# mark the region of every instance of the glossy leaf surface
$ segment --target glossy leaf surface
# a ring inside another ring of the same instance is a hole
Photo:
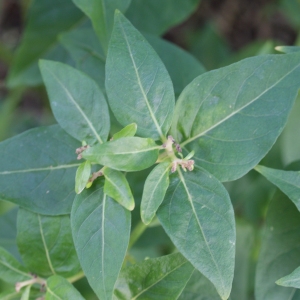
[[[60,216],[47,216],[34,213],[21,208],[18,213],[17,227],[18,231],[17,240],[19,250],[25,265],[32,272],[41,276],[45,277],[58,274],[66,277],[71,276],[80,270],[80,266],[73,243],[70,225],[70,219],[68,215]]]
[[[194,271],[194,267],[179,253],[174,253],[174,254],[146,260],[128,267],[121,272],[116,285],[114,293],[115,295],[115,299],[123,300],[132,299],[151,299],[170,300],[177,299]]]
[[[113,16],[116,9],[120,11],[124,12],[130,4],[131,0],[88,0],[90,1],[82,0],[73,0],[74,3],[91,19],[94,29],[98,36],[105,52],[107,51],[108,43],[113,25]]]
[[[140,30],[159,35],[163,34],[166,30],[175,25],[183,21],[195,10],[200,0],[175,0],[177,1],[169,0],[132,0],[132,2],[126,14],[126,15],[136,27]]]
[[[132,137],[136,134],[137,128],[137,127],[136,123],[133,123],[126,126],[118,132],[113,135],[112,140],[116,140],[122,137]]]
[[[115,200],[120,204],[130,211],[133,210],[135,205],[133,196],[129,185],[125,176],[122,172],[108,168],[104,168],[103,173],[105,177],[104,189],[104,193]]]
[[[48,59],[59,60],[61,54],[56,46],[58,45],[57,36],[60,32],[65,31],[76,25],[78,25],[83,18],[83,15],[79,9],[73,4],[71,0],[67,0],[63,1],[59,0],[53,0],[49,2],[48,0],[41,0],[37,1],[32,1],[28,14],[28,21],[26,26],[21,44],[19,47],[9,74],[8,83],[11,87],[22,85],[34,85],[42,83],[37,64],[39,58],[44,57],[48,57]]]
[[[25,267],[20,264],[11,254],[1,247],[0,248],[0,278],[4,281],[14,284],[18,282],[24,281],[32,279],[28,271]]]
[[[300,289],[300,267],[296,268],[291,274],[288,275],[283,277],[276,281],[276,284],[287,287],[293,287],[299,289]]]
[[[134,122],[137,124],[137,134],[144,137],[150,137],[156,140],[163,137],[170,128],[175,103],[172,83],[168,73],[165,67],[156,53],[144,38],[120,12],[115,13],[115,20],[114,27],[109,47],[106,65],[106,90],[111,108],[118,121],[124,126]]]
[[[85,187],[88,182],[91,172],[91,163],[88,161],[84,161],[86,162],[81,163],[76,172],[75,183],[75,192],[78,194],[80,194]]]
[[[75,149],[81,145],[58,126],[52,126],[35,128],[0,143],[0,198],[10,201],[35,212],[52,215],[69,213],[75,196],[74,187],[74,179],[76,170],[79,164],[76,158]],[[19,186],[16,190],[16,182]]]
[[[165,162],[157,165],[151,172],[148,176],[145,182],[141,204],[141,218],[143,222],[147,225],[150,223],[155,215],[158,208],[162,202],[165,196],[169,184],[170,162]]]
[[[124,171],[136,171],[148,168],[149,167],[154,164],[158,156],[158,152],[159,146],[151,139],[142,138],[134,137],[127,137],[125,138],[121,138],[117,140],[94,146],[87,149],[83,152],[83,157],[89,160],[93,163],[97,163],[117,170]]]
[[[172,136],[188,151],[195,150],[196,154],[194,157],[196,165],[203,167],[222,181],[229,181],[239,178],[255,166],[270,149],[284,127],[300,86],[300,53],[282,55],[264,55],[246,59],[230,66],[206,73],[196,78],[182,93],[177,103],[172,128]]]
[[[71,214],[72,228],[73,238],[80,262],[84,272],[91,286],[99,298],[105,300],[111,299],[113,293],[113,289],[122,265],[124,257],[126,252],[130,234],[131,218],[130,212],[103,193],[103,183],[100,181],[99,185],[95,184],[89,189],[83,191],[81,194],[76,196]]]
[[[85,300],[72,284],[68,282],[65,278],[61,277],[62,276],[54,275],[56,276],[52,276],[47,279],[47,290],[45,298],[45,300],[63,300],[68,299],[81,300]]]
[[[291,199],[300,211],[300,171],[289,171],[279,170],[268,168],[260,165],[255,167],[255,170],[262,174],[264,176],[271,182],[275,185]]]
[[[234,268],[235,246],[235,232],[234,215],[233,210],[229,196],[227,192],[220,182],[211,175],[201,170],[196,170],[183,174],[180,172],[170,177],[170,185],[163,203],[158,210],[157,215],[166,232],[180,252],[202,273],[214,284],[222,299],[228,299],[231,290]]]
[[[300,290],[279,286],[275,282],[282,277],[288,275],[300,265],[300,256],[299,258],[300,244],[299,232],[300,228],[300,213],[292,202],[282,193],[279,190],[269,205],[264,232],[262,236],[262,240],[261,249],[256,270],[255,299],[260,300],[270,299],[275,300],[296,300],[300,298]]]
[[[42,60],[39,64],[49,97],[53,114],[60,125],[64,129],[72,136],[80,141],[85,140],[90,146],[96,142],[101,143],[106,142],[110,127],[108,108],[106,101],[102,92],[95,82],[83,73],[73,68],[62,63]]]

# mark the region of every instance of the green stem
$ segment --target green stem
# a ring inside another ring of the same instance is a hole
[[[128,250],[131,249],[131,248],[143,233],[146,229],[147,227],[141,220],[135,227],[132,232],[130,238],[128,248]]]
[[[0,60],[6,64],[6,65],[10,66],[11,63],[13,59],[13,54],[1,41],[0,44]]]
[[[71,277],[67,278],[67,280],[71,283],[75,282],[79,280],[84,277],[85,277],[85,275],[83,271],[80,271],[80,272]]]

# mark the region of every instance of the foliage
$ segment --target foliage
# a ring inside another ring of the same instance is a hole
[[[23,38],[9,72],[7,85],[12,89],[44,84],[57,124],[33,128],[0,143],[0,198],[18,206],[0,217],[0,226],[5,229],[0,234],[0,276],[4,290],[0,292],[0,299],[110,299],[233,299],[250,299],[255,294],[256,299],[300,299],[300,258],[299,254],[300,206],[300,163],[284,169],[281,160],[291,162],[290,156],[284,149],[292,147],[290,135],[299,125],[297,93],[300,88],[300,47],[276,47],[284,54],[266,54],[253,56],[211,71],[206,71],[202,64],[189,53],[163,40],[160,35],[186,18],[196,7],[199,1],[110,0],[92,1],[75,0],[57,1],[32,1]],[[199,37],[211,39],[211,27],[207,27]],[[292,118],[284,132],[290,113]],[[292,158],[300,159],[294,151]],[[33,42],[38,44],[31,52]],[[259,225],[265,219],[263,230]]]

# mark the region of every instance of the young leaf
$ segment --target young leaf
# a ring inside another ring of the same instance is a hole
[[[159,219],[166,232],[180,252],[204,275],[213,283],[222,299],[228,299],[231,289],[234,270],[235,244],[236,237],[235,234],[234,213],[228,193],[221,183],[211,175],[203,171],[194,169],[194,171],[183,174],[179,171],[171,177],[170,185],[164,200],[157,213]]]
[[[79,147],[80,143],[72,138],[62,130],[58,125],[35,128],[0,143],[0,198],[4,200],[10,201],[35,212],[52,215],[69,213],[75,196],[74,187],[74,180],[76,169],[79,165],[76,158],[75,149]]]
[[[59,0],[53,0],[49,2],[48,0],[41,0],[37,1],[32,1],[28,14],[28,20],[21,43],[15,56],[9,73],[8,84],[11,87],[42,84],[42,82],[37,63],[38,59],[42,57],[55,60],[61,60],[61,53],[62,47],[55,47],[58,45],[57,36],[60,32],[65,31],[77,25],[83,18],[82,12],[73,4],[71,0],[67,0],[63,1]]]
[[[4,249],[0,246],[0,278],[4,281],[14,284],[18,282],[24,281],[32,279],[32,277],[29,273],[24,266],[23,266],[9,253]]]
[[[276,46],[275,49],[280,52],[287,53],[289,53],[300,52],[300,47],[298,46]]]
[[[121,273],[116,284],[114,293],[116,298],[120,300],[133,299],[139,300],[142,299],[151,299],[170,300],[177,299],[191,276],[194,270],[193,266],[179,253],[175,253],[170,255],[146,260],[141,263],[135,264],[121,271]]]
[[[72,0],[91,20],[95,31],[99,38],[102,45],[103,49],[107,52],[108,43],[113,25],[113,16],[116,9],[121,10],[119,11],[125,12],[131,1],[132,0],[88,0],[90,1],[82,0]]]
[[[29,285],[25,287],[21,297],[20,300],[29,300],[30,293],[31,287],[31,285]]]
[[[133,196],[129,185],[124,174],[119,171],[114,170],[109,168],[104,168],[103,173],[105,177],[104,189],[104,193],[115,200],[127,209],[131,211],[132,210],[133,210],[135,205]]]
[[[64,278],[60,276],[56,275],[52,276],[47,279],[47,291],[46,295],[45,300],[63,300],[68,299],[81,300],[85,300],[75,287]]]
[[[190,14],[198,7],[199,0],[163,0],[165,1],[157,0],[133,0],[126,14],[129,19],[139,30],[151,33],[158,35],[162,35],[164,33],[170,28],[178,24],[187,19]]]
[[[230,66],[209,72],[199,76],[190,84],[183,91],[177,103],[171,131],[172,135],[181,145],[188,152],[195,149],[195,163],[209,171],[222,181],[229,181],[241,177],[257,164],[266,154],[270,149],[283,129],[297,93],[300,86],[300,53],[282,55],[264,55],[246,59]]]
[[[271,182],[275,185],[291,199],[300,211],[300,171],[291,171],[277,170],[258,165],[254,169],[264,176]]]
[[[145,169],[149,167],[154,164],[158,157],[158,149],[160,148],[153,140],[148,138],[130,137],[125,137],[109,142],[91,147],[85,150],[82,154],[83,158],[90,160],[92,163],[96,163],[107,166],[113,169],[130,172],[131,171],[137,171]]]
[[[157,165],[151,172],[147,178],[145,182],[141,204],[141,218],[143,222],[147,225],[150,223],[155,215],[158,208],[162,202],[165,196],[169,183],[170,162],[164,162]]]
[[[63,276],[71,276],[80,270],[79,262],[75,251],[71,233],[70,220],[68,215],[52,217],[54,216],[46,216],[30,212],[24,209],[20,209],[18,213],[17,226],[18,231],[17,242],[22,259],[29,270],[43,277],[59,274]]]
[[[165,67],[156,53],[144,38],[119,11],[115,13],[115,22],[109,47],[106,65],[106,89],[110,106],[118,121],[124,126],[132,122],[137,123],[137,131],[138,135],[155,139],[163,139],[170,127],[172,119],[175,101],[173,88],[171,80]]]
[[[89,77],[83,73],[67,65],[57,62],[42,60],[39,64],[49,97],[53,113],[60,126],[68,132],[72,136],[80,141],[85,140],[90,146],[97,142],[102,143],[106,141],[109,133],[110,125],[108,108],[106,101],[102,92],[95,82]]]
[[[75,183],[75,192],[78,194],[80,194],[86,186],[86,185],[88,182],[91,172],[91,164],[88,160],[82,163],[81,163],[76,172]]]
[[[300,267],[297,267],[292,273],[288,275],[283,277],[276,281],[276,284],[287,287],[293,287],[299,289],[300,289]]]
[[[116,140],[123,137],[132,137],[136,134],[137,128],[137,124],[135,123],[133,123],[126,126],[118,132],[113,135],[112,140]]]
[[[294,300],[299,299],[300,291],[292,288],[282,287],[275,284],[276,280],[290,273],[300,265],[300,258],[299,254],[300,248],[300,238],[299,234],[300,228],[300,213],[295,206],[282,192],[278,191],[270,203],[266,218],[266,222],[262,238],[261,249],[256,269],[255,288],[255,299],[260,300],[270,299],[275,300],[292,299]]]
[[[98,181],[89,189],[76,196],[72,209],[71,216],[73,238],[80,262],[84,272],[91,286],[99,298],[105,300],[111,300],[113,293],[113,289],[122,265],[127,248],[130,233],[131,217],[130,212],[103,193],[103,183]]]

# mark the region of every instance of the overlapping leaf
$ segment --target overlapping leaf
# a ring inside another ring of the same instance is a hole
[[[179,253],[175,253],[170,255],[146,260],[141,263],[135,264],[123,270],[120,274],[114,291],[115,299],[123,300],[132,299],[150,299],[173,300],[177,299],[191,276],[194,270],[193,266]]]
[[[113,141],[91,147],[86,150],[82,154],[84,158],[89,160],[93,163],[96,163],[110,167],[110,168],[122,171],[137,171],[145,169],[149,167],[154,164],[157,159],[159,146],[151,139],[134,137],[125,137]]]
[[[191,263],[213,283],[222,299],[228,299],[231,290],[234,268],[235,244],[235,230],[233,209],[228,195],[222,184],[211,175],[201,170],[196,170],[183,174],[179,173],[171,176],[170,185],[163,203],[157,213],[159,220],[177,248]]]
[[[0,143],[0,198],[17,204],[30,210],[40,213],[52,215],[69,213],[75,196],[74,187],[74,181],[76,169],[79,164],[76,158],[75,149],[81,145],[57,125],[46,127],[42,127],[33,129]]]
[[[264,176],[270,181],[274,184],[292,200],[299,210],[300,210],[300,171],[289,171],[279,170],[268,168],[260,165],[255,167],[255,170],[262,174]]]
[[[126,126],[118,132],[117,132],[113,135],[112,140],[114,140],[118,139],[122,137],[131,137],[135,136],[137,129],[137,125],[134,123],[133,123]]]
[[[103,184],[100,180],[100,183],[94,185],[89,189],[76,196],[71,214],[72,228],[73,238],[80,262],[84,272],[91,286],[99,298],[104,300],[108,300],[112,298],[114,286],[121,268],[126,251],[129,239],[131,222],[131,217],[130,212],[103,193]]]
[[[196,78],[182,93],[177,103],[172,128],[172,134],[179,143],[188,151],[195,150],[196,154],[194,158],[197,165],[206,169],[222,181],[227,181],[237,179],[253,168],[270,149],[282,130],[284,126],[300,86],[300,53],[282,55],[267,55],[246,59],[233,65],[203,74]]]
[[[80,141],[84,140],[91,145],[96,142],[101,143],[106,142],[110,127],[108,107],[106,101],[102,92],[95,82],[83,73],[71,67],[61,63],[42,60],[39,65],[49,97],[53,113],[60,126],[68,132],[72,136]]]
[[[276,281],[276,284],[287,287],[293,287],[299,289],[300,289],[300,267],[296,268],[291,274],[288,275],[283,277]]]
[[[134,122],[137,124],[137,134],[144,137],[150,137],[156,140],[162,139],[169,129],[171,124],[175,100],[174,99],[174,93],[171,80],[165,67],[156,53],[141,34],[140,34],[120,12],[116,12],[114,27],[109,47],[106,65],[106,90],[111,108],[118,121],[124,126]]]
[[[70,225],[70,219],[68,215],[60,216],[47,216],[34,213],[21,208],[18,213],[17,228],[18,230],[17,241],[20,253],[25,264],[30,271],[41,276],[45,277],[53,275],[72,276],[80,270],[80,266],[73,243]]]
[[[76,172],[75,183],[75,192],[78,194],[80,194],[84,188],[85,188],[87,183],[88,183],[91,172],[91,163],[88,161],[84,161],[86,162],[81,163]]]

